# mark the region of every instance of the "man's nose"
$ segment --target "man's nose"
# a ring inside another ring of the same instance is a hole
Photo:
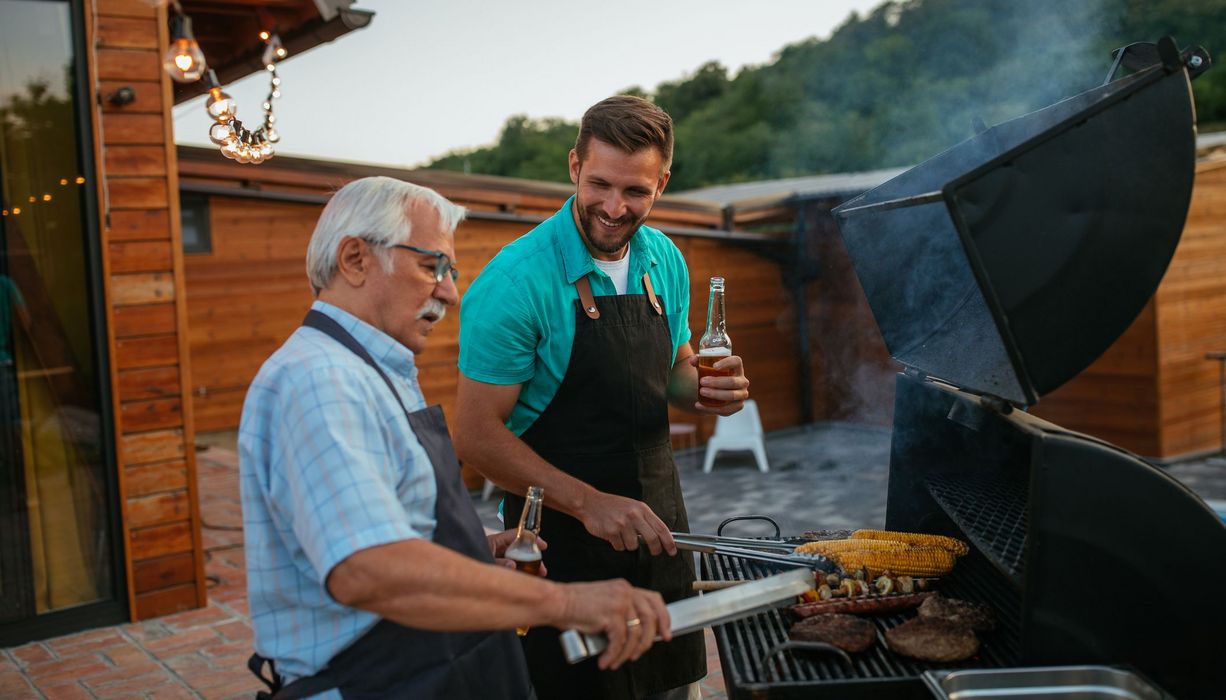
[[[441,283],[436,284],[433,296],[446,305],[453,306],[459,303],[459,295],[457,282],[452,279],[450,274],[445,274]]]
[[[607,218],[611,220],[618,220],[625,214],[627,207],[624,199],[620,194],[614,193],[607,196],[602,203],[602,214]]]

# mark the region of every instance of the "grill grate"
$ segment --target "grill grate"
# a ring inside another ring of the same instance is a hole
[[[733,697],[788,697],[821,688],[839,688],[839,698],[863,693],[865,697],[887,697],[892,686],[902,693],[911,693],[920,682],[919,675],[928,669],[1000,667],[1016,665],[1020,652],[1020,597],[983,556],[974,551],[960,560],[955,571],[941,581],[940,591],[950,596],[984,603],[994,608],[997,616],[997,630],[981,635],[980,654],[962,663],[938,665],[907,659],[886,649],[883,632],[913,616],[913,612],[882,616],[864,616],[878,627],[878,643],[866,652],[851,655],[854,666],[847,668],[834,656],[784,651],[764,666],[762,657],[775,645],[786,641],[791,619],[786,610],[773,610],[714,628],[728,685]],[[702,555],[704,577],[719,580],[756,579],[783,570],[774,566],[720,555]]]
[[[1003,479],[998,474],[988,477],[970,474],[929,476],[927,481],[928,491],[978,549],[990,555],[991,560],[1020,587],[1022,579],[1024,553],[1026,548],[1028,487],[1023,481]]]

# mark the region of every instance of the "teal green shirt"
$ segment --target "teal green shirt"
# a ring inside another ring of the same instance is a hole
[[[497,385],[522,384],[522,390],[506,426],[518,436],[528,429],[551,402],[567,371],[575,332],[577,291],[573,283],[588,274],[595,297],[616,295],[612,280],[595,266],[571,216],[573,196],[556,214],[501,250],[476,278],[461,300],[459,370],[469,379]],[[664,307],[673,344],[673,363],[678,348],[689,341],[689,275],[684,259],[674,243],[658,230],[643,225],[631,239],[627,294],[645,294],[641,276],[648,271],[654,289]]]

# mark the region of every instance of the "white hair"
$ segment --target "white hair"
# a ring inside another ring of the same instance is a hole
[[[375,246],[374,250],[386,270],[391,272],[392,258],[382,249],[386,246],[410,242],[412,225],[409,215],[413,204],[418,202],[432,206],[438,213],[441,226],[451,235],[467,213],[463,207],[454,204],[431,189],[384,176],[373,176],[352,181],[336,192],[326,206],[319,219],[308,246],[306,264],[308,279],[316,292],[329,286],[337,271],[337,251],[342,240],[348,236],[359,237]]]

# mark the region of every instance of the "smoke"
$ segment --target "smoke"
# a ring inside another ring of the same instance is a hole
[[[1111,63],[1109,48],[1114,48],[1109,0],[1089,0],[1071,3],[1060,0],[1040,0],[1029,2],[991,0],[967,4],[933,45],[918,46],[911,42],[913,66],[898,65],[903,77],[886,113],[880,115],[878,148],[884,165],[907,165],[917,163],[973,135],[977,121],[989,126],[1041,108],[1094,87],[1102,81]],[[899,31],[922,22],[926,2],[908,4],[896,26]]]

